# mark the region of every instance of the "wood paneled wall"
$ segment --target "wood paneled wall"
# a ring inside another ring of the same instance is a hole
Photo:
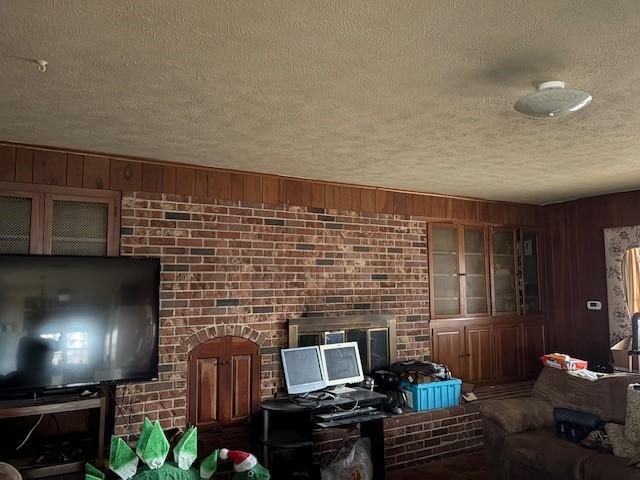
[[[609,361],[609,337],[605,253],[603,228],[640,224],[640,190],[578,200],[544,207],[547,256],[548,300],[550,309],[551,345],[554,352],[559,350],[589,359],[605,362]],[[600,300],[603,305],[602,311],[591,311],[586,308],[586,300]]]
[[[437,219],[448,219],[506,225],[539,225],[542,221],[542,208],[537,206],[496,202],[396,191],[390,189],[358,186],[193,166],[150,160],[117,157],[45,147],[34,147],[0,142],[0,181],[8,181],[126,191],[174,194],[272,204],[287,204],[307,207],[420,216]]]
[[[157,161],[95,154],[45,147],[37,147],[0,142],[0,181],[7,181],[127,191],[175,194],[273,204],[287,204],[311,207],[422,216],[429,218],[496,224],[543,225],[549,310],[549,332],[551,348],[598,361],[609,361],[608,324],[603,228],[640,224],[640,191],[601,196],[542,207],[395,191],[390,189],[358,186],[193,166]],[[600,300],[604,304],[601,311],[586,310],[586,300]]]

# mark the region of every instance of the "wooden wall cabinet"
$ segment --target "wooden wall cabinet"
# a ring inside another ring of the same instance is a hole
[[[0,209],[3,213],[0,223],[0,253],[9,254],[44,254],[63,255],[114,256],[119,254],[120,214],[120,192],[37,185],[27,185],[24,189],[14,184],[0,182]]]
[[[539,358],[545,351],[546,345],[544,324],[541,318],[534,320],[515,317],[507,320],[500,318],[489,319],[459,320],[442,321],[431,328],[432,354],[434,360],[447,365],[454,377],[463,379],[465,382],[477,384],[504,383],[535,378],[541,370],[541,364]]]
[[[112,191],[0,182],[0,254],[34,254],[112,256],[119,254],[120,212],[120,193]],[[77,400],[53,397],[49,403],[40,404],[23,401],[24,406],[13,408],[6,406],[0,409],[0,419],[26,415],[53,414],[85,411],[99,412],[98,428],[95,432],[95,458],[91,458],[92,453],[84,460],[102,462],[107,416],[113,419],[115,409],[106,393],[110,387],[104,387],[100,397]],[[64,474],[83,470],[85,461],[54,462],[45,466],[36,466],[31,458],[23,464],[25,457],[15,461],[25,479]]]
[[[241,337],[226,336],[213,339],[199,345],[192,350],[189,356],[188,407],[190,425],[195,425],[202,430],[239,425],[245,423],[258,411],[260,398],[260,362],[258,345]]]
[[[493,331],[491,325],[455,325],[432,328],[432,347],[433,357],[439,362],[446,364],[454,377],[461,378],[470,383],[488,382],[493,378],[494,366],[493,345]]]
[[[431,223],[429,227],[430,281],[432,359],[447,364],[454,375],[472,383],[503,383],[533,378],[540,372],[539,357],[545,353],[545,319],[542,312],[539,233],[535,228],[444,223]]]

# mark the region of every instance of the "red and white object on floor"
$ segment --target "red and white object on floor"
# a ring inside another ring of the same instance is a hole
[[[562,370],[569,371],[588,369],[588,363],[587,361],[575,358],[571,358],[569,355],[557,353],[547,354],[542,356],[541,359],[543,366],[550,367]]]
[[[257,460],[255,456],[249,453],[235,450],[229,450],[224,448],[219,451],[219,458],[223,460],[229,459],[234,463],[234,472],[245,472],[250,470],[256,466]]]

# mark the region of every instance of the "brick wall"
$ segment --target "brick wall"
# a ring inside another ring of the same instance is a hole
[[[128,385],[118,392],[123,400],[125,418],[119,416],[115,434],[127,435],[129,422],[136,433],[144,415],[160,419],[163,427],[184,426],[186,422],[186,345],[191,339],[223,332],[243,332],[261,343],[263,397],[270,397],[282,384],[279,349],[288,345],[286,325],[287,319],[307,315],[342,315],[376,313],[394,314],[397,319],[398,357],[429,357],[428,302],[428,280],[425,218],[394,215],[219,201],[161,194],[124,193],[122,203],[121,255],[160,256],[162,264],[160,326],[160,377],[158,382]]]

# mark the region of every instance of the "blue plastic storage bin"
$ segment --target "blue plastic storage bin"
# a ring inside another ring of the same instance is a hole
[[[408,406],[417,411],[424,411],[451,407],[459,405],[462,380],[453,378],[449,380],[414,385],[404,381],[400,384],[406,392]]]

